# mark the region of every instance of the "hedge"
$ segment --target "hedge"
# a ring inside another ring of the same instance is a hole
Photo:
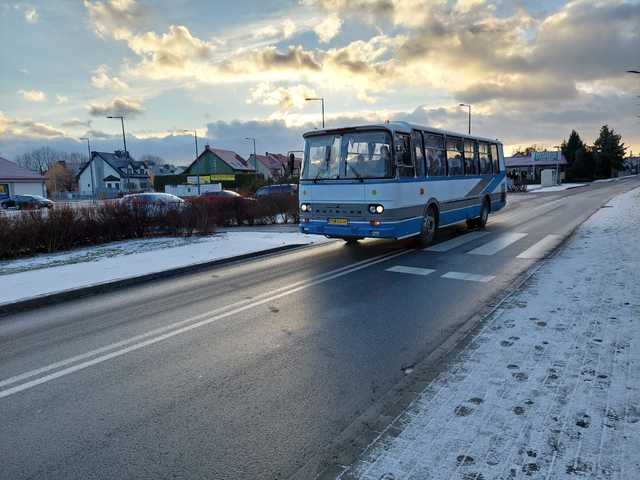
[[[159,236],[179,236],[208,235],[215,232],[216,227],[224,226],[270,224],[279,221],[298,222],[298,203],[295,197],[289,195],[260,199],[209,197],[201,197],[186,201],[182,208],[165,208],[140,204],[125,205],[115,201],[77,208],[58,206],[48,211],[22,211],[15,215],[0,214],[0,259],[10,259],[34,255],[40,253],[48,253],[116,241]]]

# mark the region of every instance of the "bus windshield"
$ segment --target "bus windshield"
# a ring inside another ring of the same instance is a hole
[[[391,176],[391,136],[388,131],[381,130],[349,132],[325,135],[311,136],[306,139],[304,164],[302,178],[306,180],[383,178]]]

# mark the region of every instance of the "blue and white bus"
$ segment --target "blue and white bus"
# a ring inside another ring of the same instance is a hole
[[[415,237],[422,246],[433,241],[437,228],[466,221],[469,226],[484,228],[489,214],[506,206],[506,186],[502,143],[496,140],[457,133],[401,122],[391,122],[385,124],[311,131],[305,134],[305,150],[299,190],[300,212],[300,228],[303,233],[316,234],[353,241],[367,237],[399,239]]]

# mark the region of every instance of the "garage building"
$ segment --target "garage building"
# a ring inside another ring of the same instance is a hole
[[[16,163],[0,157],[0,200],[15,195],[35,195],[46,196],[45,183],[45,179],[42,175],[17,165]]]

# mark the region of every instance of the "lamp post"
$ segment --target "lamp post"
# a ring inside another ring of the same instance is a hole
[[[472,108],[470,104],[460,103],[459,106],[468,108],[468,133],[470,136],[471,132],[471,108]]]
[[[559,162],[561,154],[561,146],[557,145],[553,147],[556,148],[557,152],[556,161],[556,172],[557,176],[556,180],[556,184],[560,185],[561,181],[560,182],[560,177]]]
[[[256,178],[258,173],[257,164],[256,143],[256,139],[253,137],[245,137],[245,140],[254,142],[253,143],[254,165],[254,166]]]
[[[187,129],[181,131],[184,133],[192,133],[194,134],[195,146],[195,158],[199,157],[198,156],[198,143],[197,130],[185,130]]]
[[[119,119],[121,120],[122,132],[124,148],[125,156],[129,157],[128,156],[127,148],[126,144],[126,140],[124,124],[124,116],[108,116],[105,118],[114,119]]]
[[[322,127],[324,130],[325,126],[325,105],[324,98],[322,97],[309,97],[305,98],[305,101],[319,101],[321,102],[322,110]]]
[[[80,140],[86,140],[87,144],[88,152],[89,155],[88,160],[88,166],[90,170],[91,178],[92,201],[95,201],[95,191],[94,180],[93,167],[92,163],[91,158],[90,139],[87,137],[81,137]]]

